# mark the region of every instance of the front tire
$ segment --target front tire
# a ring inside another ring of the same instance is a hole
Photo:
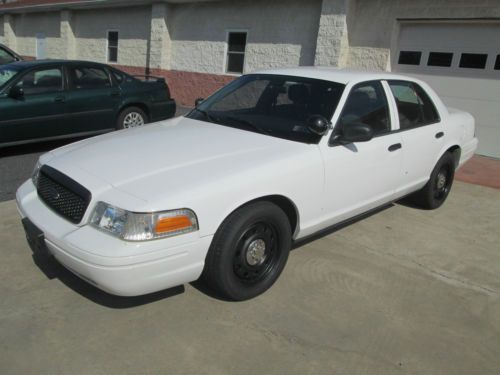
[[[148,118],[145,112],[140,108],[132,106],[124,109],[120,113],[118,117],[116,127],[118,130],[123,129],[138,127],[145,125],[148,121]]]
[[[453,155],[451,153],[447,152],[440,158],[432,172],[429,180],[425,186],[411,197],[412,201],[420,207],[426,209],[435,209],[441,206],[445,201],[449,194],[453,183],[455,170],[455,163]]]
[[[205,265],[201,278],[203,282],[222,297],[231,300],[247,300],[261,294],[273,285],[280,275],[287,261],[291,244],[291,227],[287,216],[279,207],[270,202],[257,202],[243,207],[234,212],[225,220],[217,231],[214,237],[206,258]]]

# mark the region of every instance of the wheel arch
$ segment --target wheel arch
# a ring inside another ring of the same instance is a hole
[[[446,147],[445,147],[443,152],[442,152],[437,160],[439,160],[444,154],[448,153],[452,154],[454,160],[455,168],[455,169],[458,168],[460,160],[461,154],[461,149],[459,145],[457,144],[453,144]]]
[[[297,207],[293,201],[289,198],[283,195],[277,194],[271,194],[252,199],[240,204],[235,208],[230,211],[222,220],[219,224],[217,228],[221,226],[225,219],[239,209],[248,205],[258,202],[267,201],[275,204],[283,210],[287,217],[289,221],[291,229],[293,239],[298,232],[300,220],[299,212]]]
[[[116,119],[118,119],[122,112],[128,108],[133,107],[137,107],[144,111],[144,112],[148,118],[148,121],[152,120],[151,119],[151,113],[150,109],[145,103],[141,102],[127,102],[129,103],[124,103],[119,109],[116,116]]]

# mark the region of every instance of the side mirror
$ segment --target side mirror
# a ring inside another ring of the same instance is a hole
[[[18,100],[23,98],[24,96],[24,91],[22,87],[18,86],[15,86],[11,88],[8,95],[12,98]]]
[[[350,123],[343,126],[342,134],[339,138],[340,141],[345,142],[351,143],[356,142],[363,142],[370,141],[373,137],[373,129],[369,125],[362,123]]]
[[[330,128],[330,122],[324,117],[320,115],[311,115],[307,120],[306,124],[308,129],[312,132],[318,135],[322,136],[326,134]]]
[[[204,100],[204,98],[197,98],[195,101],[195,107],[198,107]]]

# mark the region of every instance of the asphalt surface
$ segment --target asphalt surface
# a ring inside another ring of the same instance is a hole
[[[16,190],[24,181],[30,177],[34,167],[40,155],[51,150],[76,141],[83,138],[72,138],[63,140],[46,142],[19,146],[0,149],[0,202],[14,199]],[[191,109],[183,107],[178,107],[176,115],[179,116],[184,114]]]
[[[457,182],[444,206],[432,212],[397,205],[292,251],[282,276],[268,292],[250,301],[235,303],[218,300],[196,283],[139,298],[122,298],[110,296],[88,285],[54,262],[33,259],[26,241],[14,201],[0,202],[0,374],[240,374],[315,374],[454,374],[498,374],[500,367],[500,214],[500,190]]]

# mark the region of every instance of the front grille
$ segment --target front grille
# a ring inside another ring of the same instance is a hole
[[[38,180],[37,189],[38,194],[41,199],[46,205],[57,213],[73,223],[77,224],[81,221],[90,202],[91,198],[91,193],[81,185],[67,176],[51,167],[45,165],[41,168]]]

